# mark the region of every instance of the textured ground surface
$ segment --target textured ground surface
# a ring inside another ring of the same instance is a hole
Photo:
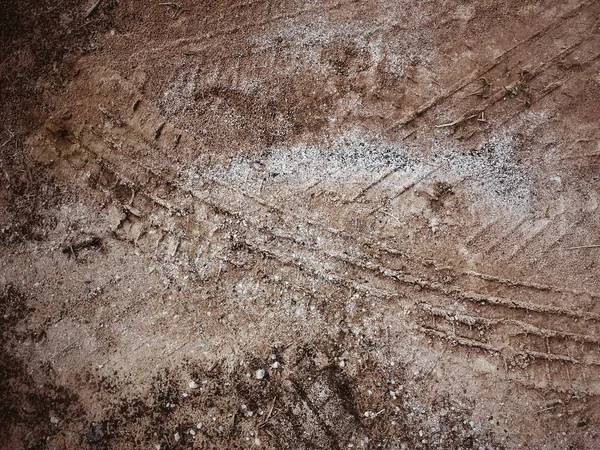
[[[600,134],[600,3],[596,1],[470,0],[269,1],[135,2],[129,0],[4,2],[0,0],[0,78],[0,429],[4,448],[223,448],[592,449],[600,447]]]

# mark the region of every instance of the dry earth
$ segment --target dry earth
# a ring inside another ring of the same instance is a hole
[[[444,449],[600,449],[600,133],[600,2],[593,0],[439,0],[293,1],[242,0],[164,3],[144,1],[4,0],[0,2],[0,166],[0,446],[7,449],[348,448]]]

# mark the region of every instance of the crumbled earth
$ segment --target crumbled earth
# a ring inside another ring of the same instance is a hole
[[[9,449],[348,448],[421,449],[595,449],[600,447],[600,114],[600,3],[595,1],[473,0],[268,1],[136,2],[129,0],[26,0],[15,2],[0,0],[0,429],[0,447]]]

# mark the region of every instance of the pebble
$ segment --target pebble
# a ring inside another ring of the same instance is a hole
[[[188,386],[189,386],[190,389],[196,389],[198,386],[196,382],[194,381],[190,381]]]
[[[180,439],[180,435],[177,431],[174,435],[174,439],[177,443]]]
[[[255,374],[255,378],[259,380],[263,379],[265,376],[265,371],[262,369],[258,369]]]
[[[50,422],[54,424],[58,424],[59,423],[59,419],[53,416],[50,417]]]

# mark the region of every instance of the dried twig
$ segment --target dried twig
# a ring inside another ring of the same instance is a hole
[[[570,250],[583,249],[596,248],[600,248],[600,244],[593,244],[591,245],[577,246],[565,248],[565,250]]]
[[[479,113],[466,117],[463,117],[451,122],[446,123],[444,124],[436,125],[436,128],[441,128],[450,127],[461,124],[462,122],[475,118],[479,116]]]
[[[89,16],[95,12],[102,0],[96,0],[96,2],[89,8],[84,16],[84,18],[88,18]]]
[[[15,136],[15,133],[14,133],[9,130],[7,130],[11,136],[3,143],[0,146],[0,148],[2,148],[7,145],[10,141],[12,141]]]
[[[394,219],[399,225],[403,225],[403,223],[395,216],[388,212],[384,210],[383,209],[382,213]]]
[[[277,396],[275,396],[273,400],[269,411],[265,419],[259,426],[259,428],[261,428],[265,426],[271,417],[275,405],[276,399],[277,401]]]
[[[538,414],[544,412],[548,411],[557,407],[563,404],[563,401],[559,399],[555,400],[554,400],[547,403],[548,406],[542,409],[537,411]]]

